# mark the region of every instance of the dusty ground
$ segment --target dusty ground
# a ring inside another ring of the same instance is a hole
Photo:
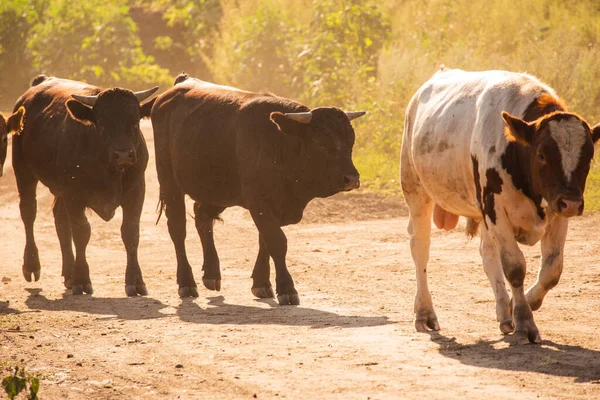
[[[106,224],[90,212],[93,233],[88,252],[95,295],[75,297],[64,291],[60,274],[60,253],[51,215],[51,197],[45,189],[38,191],[37,241],[43,266],[40,282],[26,283],[20,274],[25,234],[19,216],[14,178],[9,162],[6,176],[0,180],[0,278],[9,278],[0,287],[0,310],[0,367],[4,376],[10,367],[23,364],[28,371],[40,375],[42,398],[194,398],[205,399],[254,398],[372,398],[600,398],[600,269],[597,237],[600,214],[573,221],[567,244],[566,268],[561,281],[535,316],[544,341],[541,345],[513,346],[498,332],[492,292],[480,264],[477,239],[468,243],[462,229],[446,234],[435,232],[430,267],[430,284],[442,331],[432,335],[414,333],[412,318],[415,279],[407,241],[405,208],[398,202],[365,195],[339,196],[310,204],[303,223],[285,229],[289,239],[289,265],[302,300],[300,307],[278,307],[274,301],[258,301],[250,294],[250,274],[257,250],[257,233],[245,210],[229,209],[216,227],[216,240],[222,261],[223,289],[218,293],[202,289],[198,300],[178,299],[174,255],[164,219],[154,225],[158,186],[153,163],[147,170],[148,189],[142,222],[140,258],[150,296],[127,299],[124,292],[125,253],[119,235],[120,216]],[[198,281],[201,276],[201,247],[192,223],[188,223],[188,248]],[[539,259],[537,247],[525,250],[530,265],[527,282],[533,283]]]

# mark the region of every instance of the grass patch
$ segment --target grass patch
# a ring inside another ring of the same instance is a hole
[[[361,188],[368,192],[374,192],[379,194],[401,196],[402,194],[399,178],[399,158],[386,153],[378,152],[375,150],[364,150],[359,152],[354,157],[354,162],[361,176]]]
[[[600,210],[600,163],[593,162],[592,167],[588,176],[585,193],[585,212],[595,212]]]

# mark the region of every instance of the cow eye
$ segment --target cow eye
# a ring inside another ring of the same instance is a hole
[[[544,155],[540,152],[538,152],[537,157],[538,159],[541,163],[545,163],[546,160]]]

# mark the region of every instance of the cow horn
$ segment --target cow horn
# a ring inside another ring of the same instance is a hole
[[[358,112],[346,112],[346,114],[349,120],[351,121],[360,117],[366,114],[366,112],[364,111],[360,111]]]
[[[98,96],[89,96],[83,95],[71,94],[72,97],[80,102],[89,106],[94,106],[95,102],[97,101]]]
[[[312,117],[312,113],[310,112],[301,112],[297,113],[284,113],[284,116],[288,118],[301,123],[308,124],[311,122]]]
[[[152,88],[144,91],[134,92],[134,94],[140,103],[149,97],[155,92],[157,91],[159,87],[157,86],[156,86]]]

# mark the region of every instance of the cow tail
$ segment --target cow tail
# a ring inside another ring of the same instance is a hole
[[[469,239],[470,240],[474,238],[477,234],[479,230],[479,226],[481,222],[480,220],[477,220],[473,218],[467,218],[466,233]]]
[[[162,194],[160,194],[159,199],[157,206],[156,211],[158,214],[157,220],[156,221],[156,225],[159,222],[164,210],[165,210],[166,206],[166,204],[165,202]]]

